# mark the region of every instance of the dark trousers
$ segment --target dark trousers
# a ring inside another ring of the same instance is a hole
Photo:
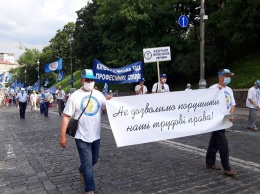
[[[219,151],[221,161],[222,167],[223,165],[224,170],[230,170],[231,168],[229,164],[229,154],[228,143],[227,139],[225,135],[225,129],[221,130],[212,132],[207,151],[206,156],[206,164],[209,165],[215,165],[217,151]]]
[[[20,118],[25,118],[25,114],[27,103],[28,102],[19,102],[20,116]]]
[[[43,108],[44,106],[43,111],[43,112],[46,118],[47,117],[48,117],[49,103],[50,102],[43,102]]]
[[[64,100],[62,99],[57,99],[57,102],[59,111],[59,115],[61,115],[63,113],[64,107]]]
[[[42,114],[44,110],[44,106],[42,101],[40,104],[39,102],[40,108],[40,113]]]

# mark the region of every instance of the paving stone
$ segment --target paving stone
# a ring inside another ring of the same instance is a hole
[[[260,193],[260,159],[259,154],[260,140],[260,133],[248,131],[243,127],[247,121],[247,117],[237,116],[233,129],[226,133],[229,142],[230,154],[230,163],[233,169],[237,170],[239,174],[236,178],[231,178],[224,175],[222,171],[213,171],[205,168],[205,153],[210,136],[210,133],[170,140],[167,140],[174,144],[166,144],[162,142],[164,141],[124,147],[117,149],[111,129],[103,127],[101,131],[101,137],[100,160],[94,168],[94,174],[97,194],[140,194],[149,193],[172,194],[179,193],[190,194],[194,193],[203,194],[228,193],[249,194]],[[80,163],[74,139],[68,136],[68,147],[65,149],[60,148],[58,144],[60,118],[56,109],[51,110],[48,121],[37,112],[27,112],[25,121],[20,119],[16,108],[0,109],[0,133],[0,193],[7,194],[16,193],[37,194],[85,194],[84,190],[84,186],[80,181],[76,166]],[[184,145],[192,146],[203,151],[194,152],[182,146],[178,147],[173,143],[178,143]],[[7,157],[6,146],[7,144],[11,146],[15,153],[15,157]],[[102,115],[103,126],[110,126],[106,115]],[[220,165],[219,158],[216,163]]]

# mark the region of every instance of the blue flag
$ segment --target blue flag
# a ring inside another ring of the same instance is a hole
[[[38,79],[33,85],[32,87],[31,85],[31,90],[40,91],[40,79]]]
[[[45,81],[44,87],[45,85],[46,87],[49,83],[48,77]]]
[[[73,74],[72,77],[69,83],[67,84],[69,85],[73,85],[71,84],[75,82]]]
[[[0,77],[0,82],[3,82],[4,81],[5,73],[5,72],[1,74]]]
[[[60,70],[57,77],[57,81],[60,81],[64,79],[64,73],[61,69],[61,72]]]
[[[105,83],[104,88],[106,93],[108,93],[108,85],[109,84]]]
[[[10,72],[5,78],[5,82],[10,82],[12,78],[12,74]]]
[[[143,65],[141,61],[140,62],[136,62],[132,64],[119,68],[110,68],[103,64],[99,61],[95,59],[93,63],[93,72],[97,79],[94,81],[97,82],[105,83],[112,84],[110,83],[117,84],[121,84],[137,82],[141,82],[143,79]]]
[[[47,73],[52,72],[58,70],[62,70],[62,58],[59,59],[51,63],[46,64],[45,67],[45,72]]]

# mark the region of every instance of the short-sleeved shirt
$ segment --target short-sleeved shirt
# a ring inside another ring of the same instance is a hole
[[[230,87],[226,86],[227,87],[223,87],[220,91],[223,91],[225,96],[225,99],[227,107],[227,113],[230,113],[231,107],[236,105],[235,98],[234,100],[234,95],[232,89]],[[210,87],[211,88],[217,88],[219,90],[218,84],[215,84]]]
[[[258,87],[257,90],[255,87],[251,87],[248,91],[248,93],[246,103],[246,107],[251,108],[257,108],[248,100],[250,99],[257,103],[259,106],[259,91]]]
[[[166,92],[170,92],[168,84],[164,83],[165,84],[160,84],[161,89],[162,93]],[[156,93],[157,91],[158,93],[158,83],[156,83],[153,85],[152,92]]]
[[[65,98],[65,94],[64,90],[56,90],[55,94],[57,99],[64,99]]]
[[[28,97],[28,94],[25,92],[24,91],[22,95],[22,92],[19,92],[16,97],[17,98],[19,102],[26,102]]]
[[[147,93],[148,91],[146,86],[144,85],[143,84],[143,89],[144,90],[140,91],[139,95],[143,95]],[[136,91],[140,90],[141,86],[140,84],[139,84],[135,86],[135,91]]]
[[[91,143],[92,142],[98,139],[100,139],[101,117],[101,108],[105,106],[106,100],[104,96],[101,92],[97,90],[93,90],[88,106],[84,112],[79,120],[78,129],[75,136],[76,139],[80,139],[83,141]],[[86,106],[88,102],[91,92],[86,92],[81,89],[78,89],[70,95],[67,102],[64,110],[63,113],[67,115],[72,116],[72,118],[78,119],[83,110]]]
[[[38,97],[36,93],[32,93],[30,96],[30,100],[34,101],[37,100]]]

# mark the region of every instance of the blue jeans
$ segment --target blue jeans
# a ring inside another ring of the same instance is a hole
[[[85,185],[85,190],[86,192],[95,190],[95,186],[93,172],[93,166],[98,162],[99,154],[100,143],[100,139],[97,140],[91,143],[85,142],[80,139],[75,139],[76,144],[78,151],[81,163],[80,170],[83,174]]]
[[[43,112],[46,118],[47,117],[48,117],[49,103],[50,102],[43,102]]]

